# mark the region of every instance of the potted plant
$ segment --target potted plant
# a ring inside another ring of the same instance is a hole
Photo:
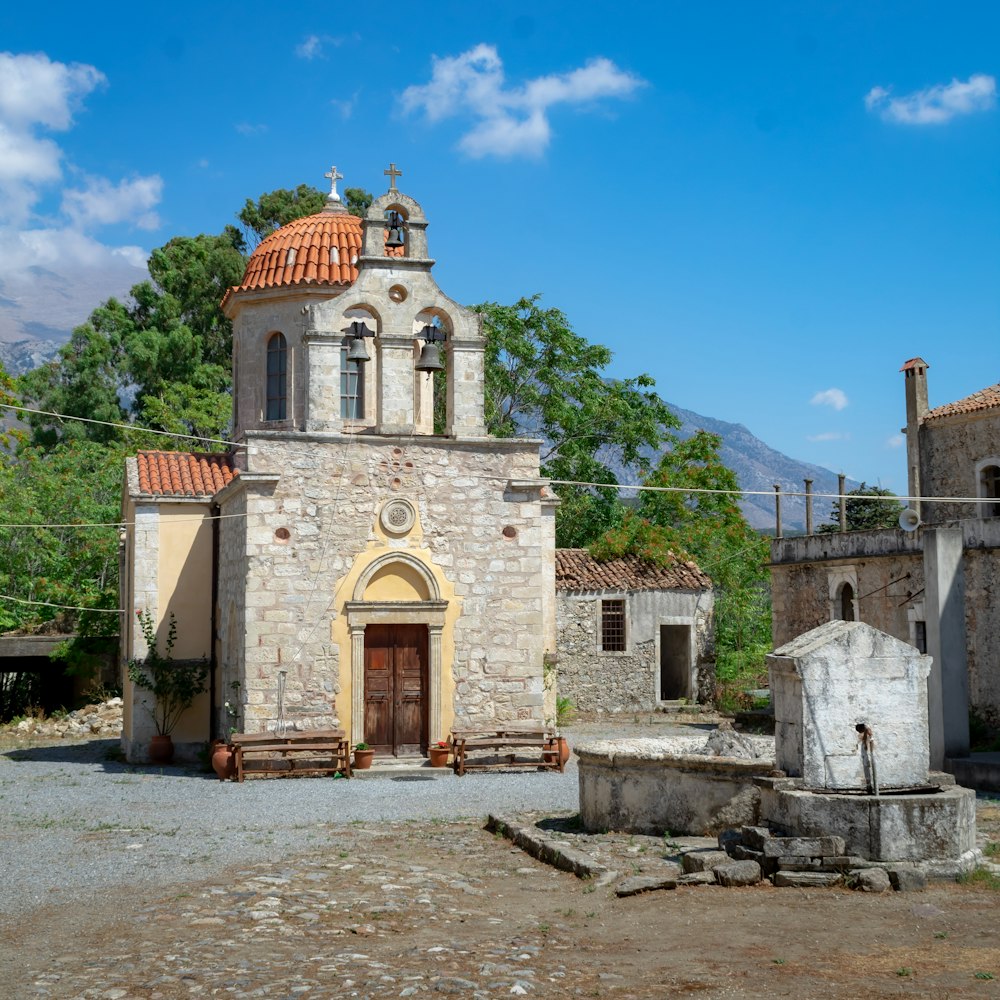
[[[353,768],[359,770],[371,768],[374,752],[366,742],[360,742],[355,745],[354,749]]]
[[[447,767],[450,750],[450,745],[447,741],[439,740],[428,746],[428,753],[431,767]]]
[[[197,696],[205,691],[209,664],[204,660],[174,660],[172,654],[176,639],[177,626],[175,616],[171,611],[164,655],[159,652],[152,614],[147,610],[136,611],[140,629],[147,645],[147,655],[141,659],[130,659],[127,664],[128,677],[133,684],[149,691],[153,698],[153,705],[148,707],[157,732],[150,741],[149,754],[152,763],[169,763],[173,758],[174,750],[171,734],[182,716],[191,706]]]

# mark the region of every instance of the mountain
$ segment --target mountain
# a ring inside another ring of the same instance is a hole
[[[53,359],[57,354],[62,344],[48,339],[33,339],[29,338],[11,342],[0,342],[0,363],[10,375],[19,375],[38,367]]]
[[[721,461],[736,473],[739,484],[743,489],[766,492],[763,496],[745,496],[739,505],[750,525],[758,530],[773,531],[775,524],[774,484],[780,484],[782,491],[804,492],[804,478],[813,479],[812,493],[838,493],[838,475],[825,468],[793,459],[772,448],[755,436],[743,425],[719,420],[668,404],[682,424],[677,436],[686,439],[701,429],[722,437]],[[805,526],[805,500],[801,497],[782,496],[782,523],[784,532],[803,531]],[[814,526],[826,521],[834,501],[828,498],[813,500]],[[846,480],[846,489],[851,490],[861,485],[855,481]],[[657,457],[651,452],[650,458],[654,463]]]

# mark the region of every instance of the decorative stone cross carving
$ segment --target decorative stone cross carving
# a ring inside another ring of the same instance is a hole
[[[329,172],[325,173],[324,177],[331,180],[331,189],[327,200],[337,202],[342,201],[336,189],[337,180],[342,179],[344,175],[338,172],[336,166],[332,166]]]
[[[403,176],[402,171],[397,170],[395,163],[391,161],[389,169],[384,170],[384,175],[390,176],[390,190],[397,190],[396,182],[396,178]]]

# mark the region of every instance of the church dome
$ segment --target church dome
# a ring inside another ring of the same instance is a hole
[[[348,286],[356,280],[358,274],[357,261],[362,252],[363,236],[362,219],[343,211],[324,210],[316,214],[294,220],[267,236],[251,254],[241,283],[230,291],[239,291],[308,285]],[[403,256],[403,248],[386,248],[386,256]]]
[[[362,222],[358,217],[344,212],[322,212],[294,220],[267,236],[251,254],[241,283],[236,291],[299,285],[350,285],[358,277],[357,260],[362,248]]]

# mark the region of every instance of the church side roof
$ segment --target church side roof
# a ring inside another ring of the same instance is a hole
[[[929,421],[951,416],[971,413],[1000,407],[1000,383],[986,387],[960,400],[934,408],[925,415],[923,422]]]
[[[712,588],[711,579],[692,561],[675,560],[670,566],[660,566],[631,555],[601,562],[595,559],[587,549],[557,549],[555,553],[556,591],[631,590],[699,590]]]
[[[214,454],[154,451],[141,451],[135,457],[137,493],[141,495],[187,497],[211,497],[225,487],[238,473],[230,454]]]

